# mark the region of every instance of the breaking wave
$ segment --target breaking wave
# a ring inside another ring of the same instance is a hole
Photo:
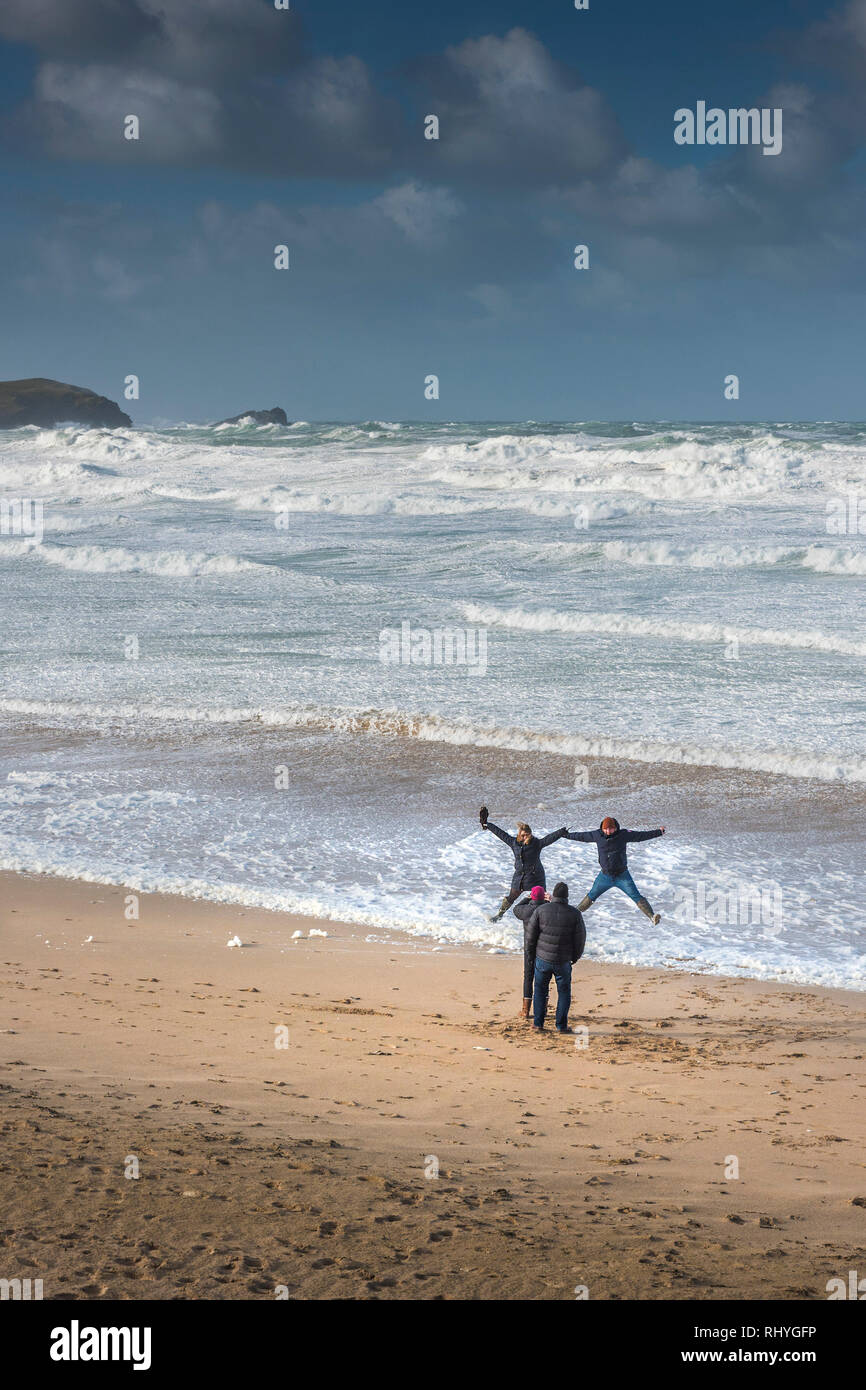
[[[688,766],[748,771],[829,782],[866,782],[866,757],[833,758],[804,751],[745,748],[726,748],[660,739],[602,737],[591,734],[539,731],[489,725],[391,709],[358,709],[296,704],[279,708],[186,706],[125,702],[111,703],[9,699],[0,699],[0,713],[23,716],[32,722],[141,721],[211,725],[250,725],[408,739],[459,746],[533,752],[573,757],[616,759],[647,764],[667,763]]]
[[[134,552],[121,547],[104,547],[95,545],[61,546],[22,540],[0,541],[0,560],[7,558],[23,558],[74,571],[102,574],[119,573],[134,573],[173,578],[237,574],[250,571],[267,571],[268,567],[230,555],[210,555],[200,552]]]
[[[866,643],[854,641],[817,630],[793,630],[737,627],[731,624],[687,622],[641,617],[617,613],[565,613],[549,609],[530,612],[520,608],[500,609],[490,605],[462,604],[462,610],[468,622],[477,625],[540,633],[558,632],[579,635],[607,634],[717,644],[735,639],[743,645],[761,645],[802,650],[812,650],[866,657]]]

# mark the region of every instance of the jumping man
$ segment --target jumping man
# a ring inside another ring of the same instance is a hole
[[[614,817],[605,817],[599,829],[583,832],[566,832],[566,837],[573,841],[595,843],[601,870],[589,891],[578,906],[579,911],[584,912],[603,894],[614,886],[624,892],[656,926],[660,920],[660,914],[654,912],[648,901],[640,893],[628,869],[627,860],[627,847],[629,843],[644,841],[662,836],[665,832],[665,827],[647,831],[634,831],[622,829]]]

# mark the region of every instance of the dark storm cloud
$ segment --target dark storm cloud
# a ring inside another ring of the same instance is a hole
[[[416,108],[415,120],[382,92],[367,66],[357,56],[311,56],[304,48],[302,29],[294,13],[247,0],[212,0],[206,7],[183,0],[40,0],[8,0],[0,17],[0,36],[32,44],[42,58],[31,99],[14,115],[10,135],[27,148],[61,158],[216,164],[250,172],[358,177],[386,174],[528,186],[568,181],[610,165],[626,151],[616,119],[602,95],[553,58],[537,38],[521,29],[469,41],[411,65],[404,75],[406,100]],[[141,118],[141,138],[133,152],[122,139],[122,120],[128,113]],[[430,110],[441,118],[440,141],[424,141],[421,120]]]
[[[528,283],[564,261],[567,244],[594,237],[595,263],[616,295],[627,283],[740,269],[764,275],[800,275],[811,247],[820,274],[851,268],[861,214],[861,195],[850,186],[845,166],[866,128],[860,85],[846,86],[850,75],[866,73],[866,0],[856,0],[804,34],[828,72],[834,63],[838,84],[780,84],[751,103],[784,111],[784,149],[770,159],[758,148],[720,148],[702,164],[674,142],[671,104],[671,160],[659,163],[630,150],[608,101],[524,28],[471,39],[406,65],[402,73],[405,108],[381,91],[378,79],[359,57],[310,54],[296,15],[253,0],[7,0],[0,14],[0,35],[34,45],[41,59],[31,96],[6,132],[33,151],[71,160],[223,167],[248,173],[373,181],[386,190],[351,216],[345,208],[302,209],[289,230],[299,245],[308,234],[321,246],[366,247],[367,266],[380,246],[452,255],[455,278],[464,278],[481,306],[505,305],[503,283]],[[123,120],[130,113],[141,118],[141,140],[123,140]],[[439,117],[439,141],[423,139],[423,117]]]
[[[357,58],[323,58],[300,65],[289,80],[259,79],[249,85],[193,83],[154,69],[104,65],[43,64],[37,75],[32,99],[13,116],[7,133],[25,146],[64,159],[192,165],[213,164],[248,172],[360,177],[383,172],[390,165],[393,121],[386,102],[375,91],[366,68]],[[132,113],[140,120],[140,139],[128,142],[123,135],[124,119]]]
[[[264,0],[207,0],[206,5],[192,0],[5,0],[0,10],[0,37],[33,45],[44,59],[89,64],[121,64],[194,79],[233,71],[239,75],[284,69],[303,57],[302,25],[294,10],[278,11]]]
[[[820,80],[816,86],[815,100],[826,139],[832,143],[831,159],[834,166],[850,158],[866,139],[866,0],[852,1],[801,31],[776,35],[772,47],[802,67],[818,70]]]
[[[471,39],[438,55],[411,63],[406,69],[419,97],[426,99],[425,114],[435,114],[440,120],[440,141],[430,143],[430,158],[435,160],[435,176],[450,175],[541,186],[566,182],[612,165],[626,153],[626,144],[615,115],[600,92],[583,83],[577,73],[554,60],[542,43],[529,32],[517,27],[504,35]]]
[[[13,116],[6,136],[28,150],[68,159],[183,164],[210,163],[255,173],[365,176],[389,166],[399,122],[396,108],[379,93],[366,66],[356,57],[309,56],[297,14],[254,0],[211,0],[206,6],[179,0],[8,0],[0,13],[0,37],[30,43],[41,56],[32,96]],[[129,114],[139,116],[142,137],[136,142],[123,140],[123,120]]]
[[[67,59],[96,61],[132,53],[146,41],[158,38],[160,31],[159,19],[155,13],[149,13],[135,0],[4,0],[0,15],[0,37],[9,41],[33,45],[44,57],[61,56]]]

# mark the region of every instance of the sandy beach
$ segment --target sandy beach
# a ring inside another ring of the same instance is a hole
[[[45,1299],[573,1299],[584,1288],[591,1299],[825,1299],[827,1280],[866,1267],[865,1079],[866,1003],[862,994],[594,963],[589,955],[577,966],[571,1023],[588,1031],[575,1037],[535,1036],[519,1021],[520,959],[346,925],[164,896],[140,896],[138,920],[124,917],[126,890],[81,882],[3,874],[1,1275],[42,1280]]]
[[[712,6],[607,4],[303,6],[285,1],[7,0],[0,13],[8,213],[3,225],[5,353],[0,353],[0,1135],[0,1294],[62,1334],[57,1360],[121,1360],[119,1332],[154,1326],[154,1370],[227,1376],[229,1343],[243,1379],[271,1348],[282,1364],[292,1325],[255,1305],[288,1301],[356,1303],[480,1302],[507,1319],[514,1301],[590,1301],[573,1342],[622,1374],[714,1359],[828,1365],[846,1349],[832,1300],[866,1301],[866,439],[862,360],[866,0]],[[552,900],[527,927],[539,961],[575,964],[569,1029],[555,1030],[556,986],[544,1030],[523,1016],[523,922],[508,909],[535,885]],[[33,1365],[44,1372],[49,1344],[32,1330]]]

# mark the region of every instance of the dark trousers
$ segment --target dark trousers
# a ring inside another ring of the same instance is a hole
[[[524,949],[523,995],[523,999],[531,999],[533,994],[533,988],[535,965],[535,958],[534,954],[529,954],[525,946]]]
[[[554,964],[536,957],[534,976],[534,1025],[543,1028],[546,1016],[551,976],[555,977],[557,988],[557,1005],[555,1019],[556,1028],[564,1031],[567,1027],[571,996],[572,963],[568,961]]]

